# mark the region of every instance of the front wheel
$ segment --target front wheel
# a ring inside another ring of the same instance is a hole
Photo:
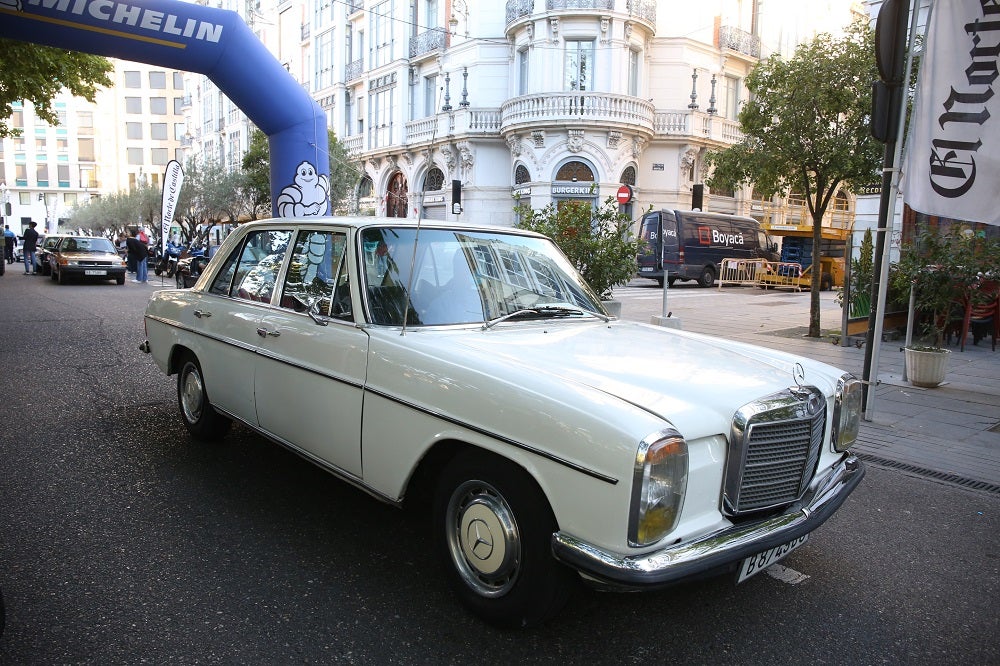
[[[434,499],[434,526],[436,546],[446,566],[449,583],[465,606],[485,620],[504,627],[523,627],[539,624],[555,615],[566,602],[575,582],[575,574],[553,559],[550,542],[557,525],[546,498],[535,482],[523,469],[504,459],[485,453],[465,453],[449,463],[443,472]]]
[[[58,284],[62,285],[66,285],[67,279],[63,271],[59,269],[57,279]]]
[[[209,400],[200,366],[197,360],[190,354],[183,358],[177,381],[178,402],[182,418],[188,431],[195,439],[211,441],[221,439],[228,431],[232,421],[215,411]]]
[[[701,287],[708,288],[714,285],[716,277],[715,272],[711,266],[704,267],[698,280],[698,283]]]

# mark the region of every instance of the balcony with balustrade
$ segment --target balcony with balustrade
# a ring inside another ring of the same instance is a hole
[[[514,98],[500,105],[500,133],[506,134],[549,127],[570,128],[602,128],[624,130],[645,134],[647,139],[653,135],[655,112],[653,103],[632,96],[591,92],[569,92],[526,95]]]
[[[562,16],[584,14],[617,15],[621,18],[644,23],[649,30],[654,30],[656,21],[656,0],[544,0],[545,18],[558,18]],[[528,21],[535,12],[536,0],[506,0],[506,28],[508,32]]]
[[[732,51],[749,59],[756,60],[760,58],[760,51],[761,45],[760,38],[739,28],[724,25],[719,27],[718,40],[719,40],[718,47],[725,51]]]
[[[447,37],[448,33],[443,29],[435,28],[423,32],[409,39],[409,58],[414,61],[418,61],[439,54],[447,45]]]

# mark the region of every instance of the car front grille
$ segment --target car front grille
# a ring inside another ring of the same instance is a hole
[[[798,500],[806,489],[815,471],[824,436],[826,415],[826,400],[818,390],[812,387],[802,387],[781,392],[745,406],[734,417],[724,485],[723,510],[727,515],[734,516],[781,506]]]

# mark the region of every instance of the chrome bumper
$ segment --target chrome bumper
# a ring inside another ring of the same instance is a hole
[[[722,572],[742,559],[788,542],[814,530],[833,514],[863,478],[865,471],[861,462],[854,455],[848,455],[829,471],[820,484],[782,514],[757,521],[738,524],[693,540],[639,555],[624,556],[604,551],[569,535],[558,532],[552,536],[552,546],[555,557],[597,584],[608,587],[630,589],[646,589],[667,586],[685,579]]]

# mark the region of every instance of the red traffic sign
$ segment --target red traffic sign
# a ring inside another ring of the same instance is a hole
[[[617,191],[616,196],[617,202],[622,205],[630,203],[633,198],[633,191],[631,186],[623,183]]]

